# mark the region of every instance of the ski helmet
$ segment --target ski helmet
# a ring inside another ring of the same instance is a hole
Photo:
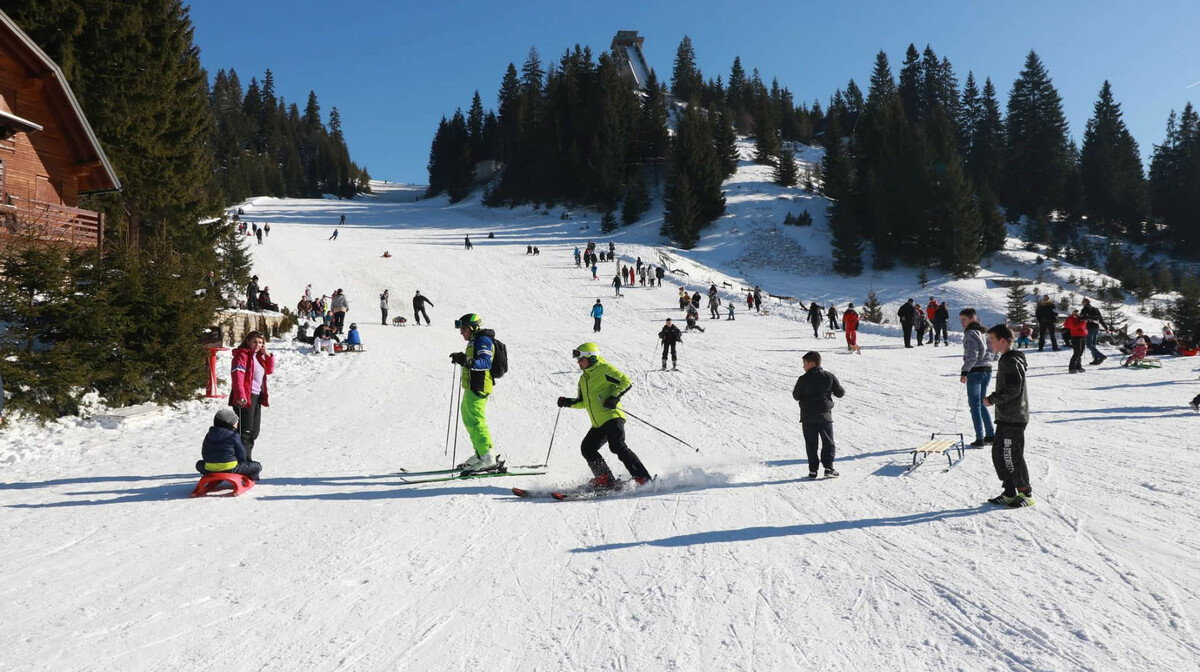
[[[595,364],[600,353],[598,345],[592,342],[582,344],[572,351],[572,356],[576,359],[587,358],[591,364]]]
[[[476,314],[472,313],[468,313],[455,321],[455,327],[461,329],[465,327],[473,331],[477,330],[482,324],[481,318]]]

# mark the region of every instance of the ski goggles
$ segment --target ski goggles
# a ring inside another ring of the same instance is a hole
[[[572,350],[572,355],[574,359],[588,358],[599,355],[598,353],[593,351],[582,351],[578,349]]]

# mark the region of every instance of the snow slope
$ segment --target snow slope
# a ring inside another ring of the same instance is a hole
[[[814,339],[795,308],[772,300],[767,317],[747,314],[741,302],[736,322],[701,320],[708,332],[684,336],[680,373],[659,373],[654,337],[664,317],[677,317],[675,284],[612,296],[610,264],[597,282],[572,264],[571,249],[599,232],[595,218],[422,200],[408,186],[375,184],[376,195],[351,201],[253,200],[246,218],[273,224],[267,243],[253,248],[256,272],[281,304],[294,304],[307,282],[319,293],[345,288],[368,352],[329,358],[282,340],[269,344],[278,361],[256,455],[265,465],[263,483],[239,499],[189,500],[201,439],[221,401],[194,402],[126,427],[76,420],[0,433],[0,567],[0,670],[28,670],[1187,670],[1200,668],[1200,605],[1196,417],[1184,404],[1198,389],[1194,360],[1172,359],[1160,370],[1129,371],[1110,362],[1081,376],[1066,376],[1066,353],[1030,353],[1028,454],[1039,506],[1012,512],[979,504],[999,490],[987,452],[975,451],[948,473],[935,460],[904,476],[910,450],[935,430],[971,432],[958,378],[959,348],[905,350],[888,326],[864,334],[864,356],[841,355],[838,340]],[[547,476],[404,486],[398,470],[441,467],[452,381],[447,355],[463,346],[450,321],[477,311],[508,345],[512,367],[488,406],[499,451],[514,463],[539,463],[550,445],[557,396],[572,393],[578,375],[569,351],[592,338],[636,383],[624,404],[634,413],[701,448],[697,454],[633,420],[627,437],[659,481],[633,495],[582,503],[515,499],[509,487],[576,483],[588,475],[577,448],[588,422],[580,411],[562,413]],[[815,265],[799,276],[771,266],[792,247],[747,244],[751,236],[784,236],[819,258],[821,214],[811,231],[770,231],[783,209],[817,202],[796,191],[777,193],[747,165],[730,184],[730,212],[692,253],[669,252],[695,290],[710,280],[739,287],[758,282],[779,295],[859,304],[869,283],[893,303],[912,291],[911,272],[841,281]],[[809,482],[791,388],[806,350],[818,348],[849,391],[835,409],[841,479]],[[434,327],[381,327],[376,296],[391,288],[394,314],[405,314],[413,290],[431,297]],[[984,280],[936,280],[929,292],[998,313],[1004,296]],[[623,259],[657,259],[656,220],[621,230],[616,240]],[[588,310],[597,297],[606,305],[603,333],[593,335]],[[340,213],[348,217],[337,242],[326,241]]]

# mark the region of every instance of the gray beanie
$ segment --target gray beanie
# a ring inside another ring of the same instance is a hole
[[[214,418],[214,424],[223,425],[233,428],[237,427],[239,420],[237,413],[230,408],[224,408],[217,412]]]

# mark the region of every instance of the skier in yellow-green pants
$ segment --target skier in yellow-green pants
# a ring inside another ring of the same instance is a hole
[[[455,324],[464,340],[468,342],[465,352],[455,352],[450,355],[452,362],[462,367],[461,383],[463,394],[460,410],[464,427],[470,437],[475,454],[455,468],[471,472],[490,471],[500,469],[503,463],[493,451],[493,444],[485,414],[487,400],[493,389],[492,369],[495,362],[495,332],[490,329],[481,329],[482,322],[478,315],[470,313],[457,320]]]

